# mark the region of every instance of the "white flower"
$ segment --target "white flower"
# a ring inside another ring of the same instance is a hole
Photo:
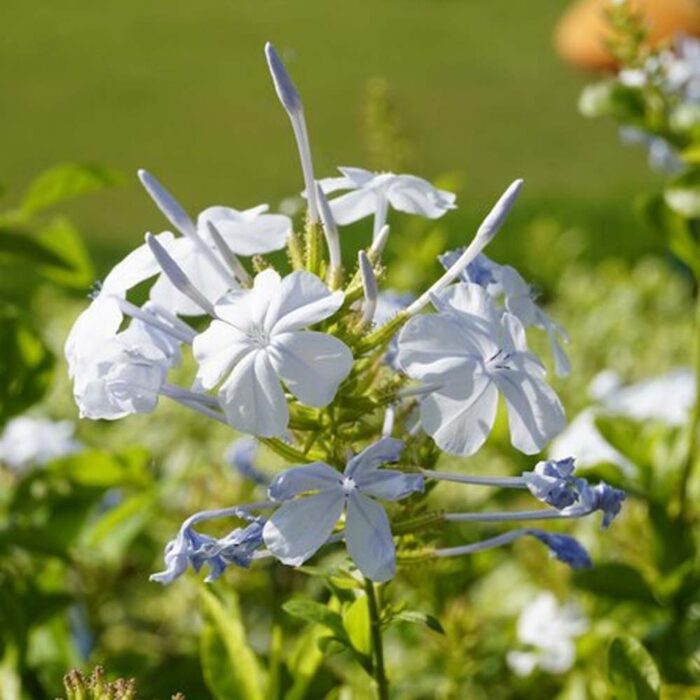
[[[644,380],[632,385],[607,392],[602,401],[603,407],[610,413],[627,417],[637,421],[658,421],[671,426],[682,426],[687,423],[690,411],[695,402],[695,376],[690,368],[677,368],[664,374]]]
[[[241,431],[265,437],[283,435],[288,422],[289,410],[280,380],[299,401],[310,406],[323,407],[331,403],[339,385],[348,374],[352,364],[352,354],[345,344],[330,335],[301,329],[326,319],[339,309],[345,299],[342,292],[332,292],[312,273],[297,271],[282,279],[274,270],[269,269],[257,275],[252,289],[233,292],[216,305],[217,319],[193,341],[193,351],[199,366],[197,378],[202,388],[211,389],[223,381],[219,391],[219,397],[230,424]]]
[[[75,426],[69,420],[55,421],[27,416],[20,416],[8,421],[0,438],[0,461],[17,471],[21,471],[32,465],[42,465],[54,459],[74,454],[82,449],[81,443],[74,439]]]
[[[342,177],[321,179],[319,183],[324,193],[328,194],[341,190],[353,190],[334,199],[329,202],[334,218],[339,225],[347,225],[374,214],[374,236],[376,237],[386,222],[387,211],[389,206],[399,211],[411,214],[416,214],[432,219],[439,218],[449,210],[456,208],[454,194],[437,188],[424,179],[411,175],[389,173],[375,173],[359,168],[339,167]]]
[[[122,299],[103,290],[77,319],[66,341],[65,352],[74,388],[74,396],[82,418],[115,420],[129,414],[150,412],[156,405],[159,392],[171,367],[179,363],[180,351],[177,335],[172,335],[147,322],[149,319],[162,328],[171,328],[174,334],[181,332],[170,318],[162,316],[152,304],[148,303],[141,308],[133,307],[133,312],[139,314],[140,318],[134,318],[124,331],[119,330],[123,320],[121,305],[131,306]]]
[[[510,651],[507,656],[508,665],[519,676],[528,676],[537,668],[549,673],[558,674],[568,671],[574,664],[576,651],[574,639],[588,630],[588,622],[574,604],[560,605],[551,593],[543,592],[534,601],[524,608],[519,617],[517,625],[517,636],[520,643],[532,647],[529,651]]]
[[[503,394],[507,408],[512,444],[527,455],[539,452],[564,426],[564,410],[557,396],[544,380],[545,370],[536,358],[527,351],[524,331],[520,322],[509,313],[499,314],[487,292],[478,285],[462,283],[449,288],[433,301],[441,313],[414,317],[404,328],[399,337],[399,363],[410,377],[437,386],[422,400],[420,410],[422,427],[444,451],[460,455],[473,455],[484,443],[495,421],[499,391]]]
[[[568,343],[568,336],[562,327],[550,318],[536,303],[532,287],[524,279],[512,266],[496,263],[483,254],[479,254],[461,276],[462,281],[480,285],[485,289],[494,300],[502,300],[505,309],[519,320],[525,328],[534,327],[545,331],[548,337],[556,374],[561,377],[570,374],[570,364],[561,343]],[[444,267],[449,268],[458,258],[463,251],[455,250],[438,257]]]

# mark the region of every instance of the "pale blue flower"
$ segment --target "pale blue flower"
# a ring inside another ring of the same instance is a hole
[[[210,569],[205,581],[210,582],[218,579],[229,564],[245,568],[251,564],[254,553],[263,546],[262,534],[264,523],[264,518],[251,516],[246,510],[233,508],[225,511],[206,511],[193,515],[184,522],[177,536],[166,545],[164,559],[166,568],[161,572],[151,575],[149,580],[167,585],[183,574],[190,565],[197,573],[206,564]],[[198,522],[218,515],[234,515],[249,521],[247,527],[237,528],[224,537],[217,538],[197,532],[192,527]]]
[[[558,509],[563,509],[576,503],[580,497],[579,493],[584,488],[588,488],[587,481],[573,477],[575,466],[573,458],[569,457],[561,460],[550,460],[538,462],[533,471],[524,472],[522,476],[530,492],[538,499]]]
[[[516,317],[525,328],[534,327],[544,331],[547,335],[557,376],[567,376],[570,372],[570,364],[562,345],[570,340],[563,328],[549,317],[536,303],[534,290],[512,266],[495,263],[484,254],[480,254],[469,264],[460,277],[461,281],[478,285],[485,289],[495,301],[502,301],[504,310]],[[463,251],[458,249],[438,256],[439,261],[447,270],[459,257]]]
[[[384,509],[375,499],[394,501],[402,499],[423,489],[423,476],[419,474],[406,474],[398,470],[380,469],[381,465],[397,461],[404,447],[403,441],[385,437],[348,461],[343,473],[322,462],[291,468],[279,475],[272,483],[269,489],[270,499],[283,503],[266,523],[263,532],[264,541],[270,552],[286,565],[297,566],[303,564],[328,540],[341,516],[345,513],[344,534],[349,554],[361,572],[369,579],[379,582],[391,579],[396,573],[395,549],[388,518]]]
[[[580,501],[580,505],[572,506],[562,512],[565,513],[579,510],[591,513],[595,511],[600,510],[603,514],[602,527],[607,529],[621,511],[622,504],[627,496],[625,492],[615,488],[604,482],[601,482],[592,487],[589,486],[581,491]]]
[[[254,461],[256,453],[258,449],[258,445],[257,441],[251,438],[239,438],[231,443],[227,448],[225,457],[226,461],[244,477],[247,478],[260,485],[267,485],[271,479],[265,474],[256,468]]]
[[[475,284],[459,283],[448,288],[432,300],[440,313],[417,316],[409,321],[399,335],[399,363],[409,376],[436,388],[421,401],[420,410],[422,427],[445,452],[467,456],[473,454],[483,445],[495,422],[499,391],[506,401],[512,445],[526,454],[538,453],[564,426],[564,410],[557,396],[544,380],[545,370],[535,356],[528,352],[523,325],[509,313],[499,314],[486,290]]]

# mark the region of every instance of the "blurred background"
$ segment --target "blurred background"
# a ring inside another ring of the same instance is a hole
[[[359,0],[349,3],[225,0],[94,3],[78,0],[55,3],[26,0],[3,8],[4,37],[0,45],[0,83],[3,87],[1,180],[19,189],[37,172],[62,160],[103,163],[126,173],[124,186],[70,206],[102,268],[114,255],[139,242],[146,230],[159,230],[164,224],[137,185],[135,170],[144,166],[159,176],[193,213],[217,202],[242,209],[266,201],[273,207],[302,188],[286,115],[278,108],[261,51],[266,40],[276,43],[302,91],[319,177],[332,175],[337,165],[392,167],[375,162],[366,133],[368,95],[378,79],[386,83],[403,135],[411,145],[403,166],[429,179],[456,172],[460,209],[445,223],[458,241],[467,233],[509,181],[520,175],[528,184],[514,217],[520,221],[543,215],[556,215],[564,225],[585,229],[589,255],[598,258],[612,253],[634,258],[656,248],[654,238],[634,220],[629,201],[650,182],[642,151],[619,149],[615,127],[592,123],[577,114],[576,99],[587,76],[574,74],[554,53],[551,31],[567,4],[564,0],[531,0],[525,4],[502,0]]]

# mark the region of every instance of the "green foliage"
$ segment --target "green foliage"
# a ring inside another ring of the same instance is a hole
[[[650,654],[639,641],[631,637],[620,637],[613,640],[610,646],[608,658],[608,673],[614,696],[618,700],[655,700],[659,698],[660,684],[660,678],[658,670]]]

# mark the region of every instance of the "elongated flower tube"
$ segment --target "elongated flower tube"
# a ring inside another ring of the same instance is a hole
[[[436,282],[407,308],[408,315],[415,315],[420,311],[430,302],[432,297],[441,293],[464,272],[467,267],[495,237],[514,205],[523,184],[523,179],[516,179],[506,190],[480,225],[473,240],[460,256]]]
[[[265,47],[265,53],[270,71],[277,94],[291,121],[293,131],[298,147],[308,203],[308,213],[309,221],[314,224],[319,222],[319,211],[316,190],[316,181],[314,175],[312,159],[304,112],[300,96],[275,48],[268,42]]]
[[[363,324],[370,324],[373,319],[377,305],[378,295],[378,287],[377,282],[372,265],[365,251],[361,250],[358,254],[359,267],[361,275],[364,294],[364,300],[362,312],[362,320]]]

